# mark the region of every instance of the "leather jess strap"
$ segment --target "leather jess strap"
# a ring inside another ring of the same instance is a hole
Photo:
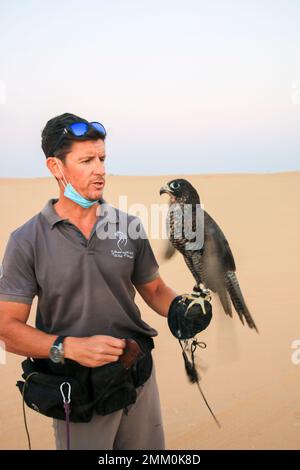
[[[138,344],[134,339],[129,338],[125,340],[126,342],[125,350],[119,359],[125,369],[129,369],[135,362],[144,356],[144,354],[142,350]]]

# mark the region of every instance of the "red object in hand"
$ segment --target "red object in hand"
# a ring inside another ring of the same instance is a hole
[[[145,355],[136,341],[132,339],[126,339],[126,344],[124,352],[120,357],[119,359],[124,367],[125,369],[129,369],[136,361]]]

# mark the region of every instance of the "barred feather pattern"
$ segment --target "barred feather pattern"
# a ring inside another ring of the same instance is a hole
[[[234,271],[228,271],[225,275],[225,281],[231,300],[240,319],[244,325],[244,319],[249,327],[255,329],[258,333],[258,330],[252,317],[247,307],[240,288],[238,280]]]

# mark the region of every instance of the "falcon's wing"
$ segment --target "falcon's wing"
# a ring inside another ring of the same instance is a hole
[[[232,253],[228,243],[221,229],[211,217],[204,210],[204,244],[203,251],[188,251],[183,255],[186,263],[197,282],[203,282],[204,286],[209,289],[218,294],[224,310],[228,315],[232,316],[232,309],[230,300],[226,288],[224,276],[227,271],[235,271],[235,265]]]
[[[235,271],[236,269],[234,260],[233,255],[228,242],[222,230],[215,221],[208,213],[204,211],[205,225],[205,245],[208,241],[211,245],[212,254],[218,257],[219,263],[220,268],[224,273],[228,271]]]
[[[167,240],[166,239],[165,244],[163,251],[163,257],[165,260],[169,260],[175,254],[176,250],[172,244],[171,244],[169,240]]]
[[[258,330],[245,302],[235,273],[236,268],[233,256],[229,245],[221,229],[209,214],[205,213],[205,247],[203,255],[203,262],[207,276],[207,285],[208,289],[212,285],[211,289],[215,288],[219,296],[224,309],[226,313],[232,316],[231,301],[243,324],[245,319],[249,327]]]
[[[227,271],[235,271],[235,262],[228,242],[224,234],[221,229],[211,216],[206,212],[204,212],[205,222],[205,232],[204,236],[205,240],[203,258],[205,285],[210,289],[218,293],[221,303],[226,314],[232,316],[232,308],[231,303],[224,280],[224,276]]]
[[[220,284],[224,286],[224,274],[228,271],[235,271],[235,265],[232,253],[228,243],[221,229],[211,217],[204,210],[204,243],[203,250],[188,250],[184,255],[185,261],[195,278],[195,279],[200,278],[207,288],[208,288],[215,292],[220,289]]]

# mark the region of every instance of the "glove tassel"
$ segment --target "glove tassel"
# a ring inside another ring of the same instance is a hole
[[[205,403],[215,422],[220,429],[221,425],[213,412],[206,398],[200,385],[200,378],[198,373],[196,369],[194,355],[195,351],[197,347],[206,348],[206,344],[203,342],[199,342],[195,339],[192,341],[190,354],[191,354],[192,361],[190,361],[186,352],[180,340],[179,341],[180,345],[182,349],[182,353],[184,361],[186,373],[191,383],[196,383],[199,391]]]
[[[185,367],[186,372],[189,380],[191,383],[197,383],[199,380],[198,372],[197,372],[194,361],[194,359],[192,363],[189,359],[182,345],[180,339],[179,342],[182,349],[182,353],[184,361]]]

